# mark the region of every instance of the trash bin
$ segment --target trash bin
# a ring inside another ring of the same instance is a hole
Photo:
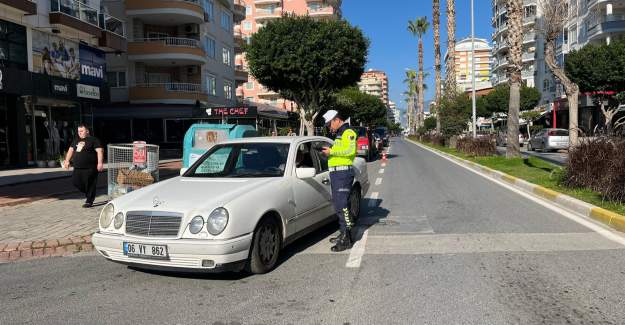
[[[149,185],[159,181],[159,146],[142,142],[135,142],[130,144],[110,144],[107,146],[108,158],[108,194],[110,198],[115,198],[130,192]]]

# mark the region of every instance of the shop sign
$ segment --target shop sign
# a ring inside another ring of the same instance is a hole
[[[53,94],[68,95],[69,95],[69,92],[70,86],[68,83],[53,81],[51,81],[51,91]]]
[[[100,85],[104,82],[105,76],[105,64],[106,60],[104,52],[94,48],[81,44],[80,45],[79,49],[80,57],[80,63],[81,67],[80,74],[80,82],[95,85]]]
[[[256,107],[213,107],[215,108],[210,108],[206,110],[207,116],[224,117],[257,117],[257,111]]]
[[[96,86],[93,86],[81,84],[77,84],[77,97],[93,99],[99,100],[100,98],[100,88]]]

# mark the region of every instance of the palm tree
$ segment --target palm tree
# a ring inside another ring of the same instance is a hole
[[[506,0],[508,19],[507,23],[509,28],[507,35],[507,40],[510,47],[508,54],[510,64],[508,68],[510,76],[510,90],[508,120],[507,143],[506,158],[516,158],[521,156],[520,152],[518,135],[519,135],[520,90],[522,81],[522,70],[523,14],[523,0]]]
[[[455,34],[456,25],[455,16],[455,0],[447,0],[447,29],[448,37],[447,48],[446,71],[445,96],[454,96],[456,92],[456,82],[455,59],[455,47],[456,43]]]
[[[407,84],[407,91],[404,92],[404,96],[406,96],[406,100],[408,104],[408,126],[409,130],[414,131],[416,128],[415,121],[414,121],[416,98],[418,89],[417,86],[417,73],[414,69],[409,69],[405,71],[406,78],[404,79],[404,83]]]
[[[434,33],[434,41],[435,63],[435,102],[437,106],[440,105],[441,97],[441,62],[440,39],[440,0],[433,0],[433,16],[432,20]],[[436,133],[440,135],[440,130],[441,126],[440,121],[440,114],[438,114],[438,110],[437,108],[436,121]]]
[[[408,31],[418,38],[418,60],[419,64],[418,81],[418,93],[419,97],[418,104],[419,109],[417,122],[419,128],[423,122],[424,104],[424,86],[423,88],[424,81],[423,74],[424,70],[423,63],[423,36],[429,28],[429,23],[427,17],[423,16],[425,17],[418,18],[413,21],[408,21]]]

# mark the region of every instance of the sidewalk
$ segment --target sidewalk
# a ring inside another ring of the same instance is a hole
[[[101,173],[96,201],[93,208],[81,208],[84,201],[84,196],[73,188],[70,179],[55,179],[31,183],[0,187],[0,263],[11,261],[41,257],[69,255],[81,251],[94,250],[91,241],[91,234],[97,230],[98,224],[99,212],[108,199],[107,193],[106,173]],[[181,165],[181,161],[171,161],[160,165],[160,176],[161,180],[177,176]]]
[[[53,170],[44,175],[36,177],[48,177],[47,179],[43,178],[38,181],[23,182],[11,185],[0,186],[0,207],[14,206],[48,198],[53,198],[72,193],[77,193],[77,190],[73,186],[70,178],[62,176],[59,178],[57,172]],[[161,179],[162,178],[178,175],[181,164],[180,160],[162,161],[159,166]],[[107,175],[106,170],[98,175],[98,188],[107,188]],[[25,174],[24,170],[17,170],[13,172],[17,175],[3,177],[15,177],[21,173]],[[71,171],[63,171],[69,174],[66,176],[71,176]],[[30,176],[23,176],[28,178]]]

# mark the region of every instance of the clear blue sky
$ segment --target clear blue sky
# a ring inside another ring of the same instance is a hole
[[[432,0],[344,0],[342,6],[344,18],[352,24],[360,28],[370,41],[367,69],[371,68],[385,71],[389,77],[390,97],[402,110],[406,106],[402,94],[405,89],[403,82],[405,68],[412,68],[416,70],[418,66],[417,45],[417,38],[412,36],[407,30],[408,21],[413,20],[417,17],[427,16],[431,25],[432,9]],[[474,0],[475,10],[475,35],[479,38],[486,38],[490,43],[490,34],[492,33],[490,0]],[[429,88],[426,94],[426,102],[434,98],[434,58],[433,33],[432,26],[424,37],[424,69],[430,72],[430,76],[426,81]],[[456,0],[456,40],[470,36],[470,0]],[[446,22],[446,0],[441,0],[441,57],[445,56],[447,39]]]

